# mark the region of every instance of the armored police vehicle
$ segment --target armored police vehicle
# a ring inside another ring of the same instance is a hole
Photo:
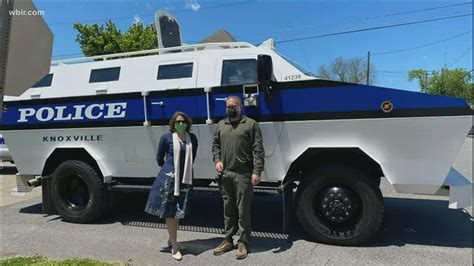
[[[451,167],[471,127],[472,111],[464,99],[320,79],[306,72],[276,51],[272,39],[258,46],[243,42],[199,44],[57,61],[48,75],[14,101],[6,101],[2,124],[2,132],[18,170],[19,188],[24,181],[33,186],[42,184],[45,212],[56,211],[67,221],[84,223],[94,221],[104,213],[111,200],[110,190],[147,190],[159,170],[156,160],[157,141],[168,129],[168,120],[175,111],[185,111],[193,120],[193,131],[200,143],[194,167],[195,185],[207,185],[217,176],[212,159],[211,144],[216,122],[226,116],[225,100],[228,95],[242,96],[245,114],[257,120],[263,133],[265,152],[265,168],[261,178],[265,186],[280,188],[284,200],[285,222],[291,210],[295,210],[300,224],[317,241],[341,245],[356,245],[365,241],[377,231],[383,218],[383,197],[379,186],[383,176],[398,192],[449,196],[450,208],[470,207],[471,183]]]

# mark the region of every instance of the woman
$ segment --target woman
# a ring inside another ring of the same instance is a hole
[[[196,155],[198,144],[196,136],[190,132],[192,121],[184,112],[176,112],[169,121],[169,131],[162,136],[159,143],[156,159],[161,169],[156,178],[151,189],[145,208],[145,212],[166,219],[166,224],[169,236],[168,244],[171,248],[171,252],[174,259],[181,260],[182,256],[180,252],[180,247],[177,241],[177,229],[179,220],[185,217],[186,206],[192,186],[193,171],[192,166]]]

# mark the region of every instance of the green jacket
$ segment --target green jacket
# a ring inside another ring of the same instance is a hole
[[[229,118],[222,119],[218,124],[214,135],[212,151],[214,163],[222,162],[225,170],[241,174],[247,174],[252,173],[260,176],[264,168],[264,158],[265,154],[263,144],[263,140],[261,131],[256,121],[246,116],[242,115],[235,127],[231,124]]]

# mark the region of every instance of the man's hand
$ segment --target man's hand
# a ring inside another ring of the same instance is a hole
[[[251,179],[252,185],[255,186],[259,184],[260,182],[260,178],[261,180],[260,176],[256,175],[257,174],[252,174]]]
[[[221,162],[217,162],[215,165],[216,171],[219,173],[221,173],[224,169],[223,163]]]

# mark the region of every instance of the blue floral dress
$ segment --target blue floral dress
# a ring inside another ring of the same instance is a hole
[[[152,186],[144,211],[150,214],[164,218],[171,218],[182,219],[185,215],[187,202],[189,201],[192,188],[192,186],[185,184],[180,184],[180,196],[174,196],[174,185],[175,181],[174,174],[174,167],[173,142],[172,133],[168,132],[163,135],[160,140],[156,157],[158,164],[161,168]],[[186,142],[180,143],[180,183],[182,180],[182,176],[184,171],[185,153]],[[196,136],[190,132],[190,137],[193,149],[193,163],[195,158],[198,144]]]

